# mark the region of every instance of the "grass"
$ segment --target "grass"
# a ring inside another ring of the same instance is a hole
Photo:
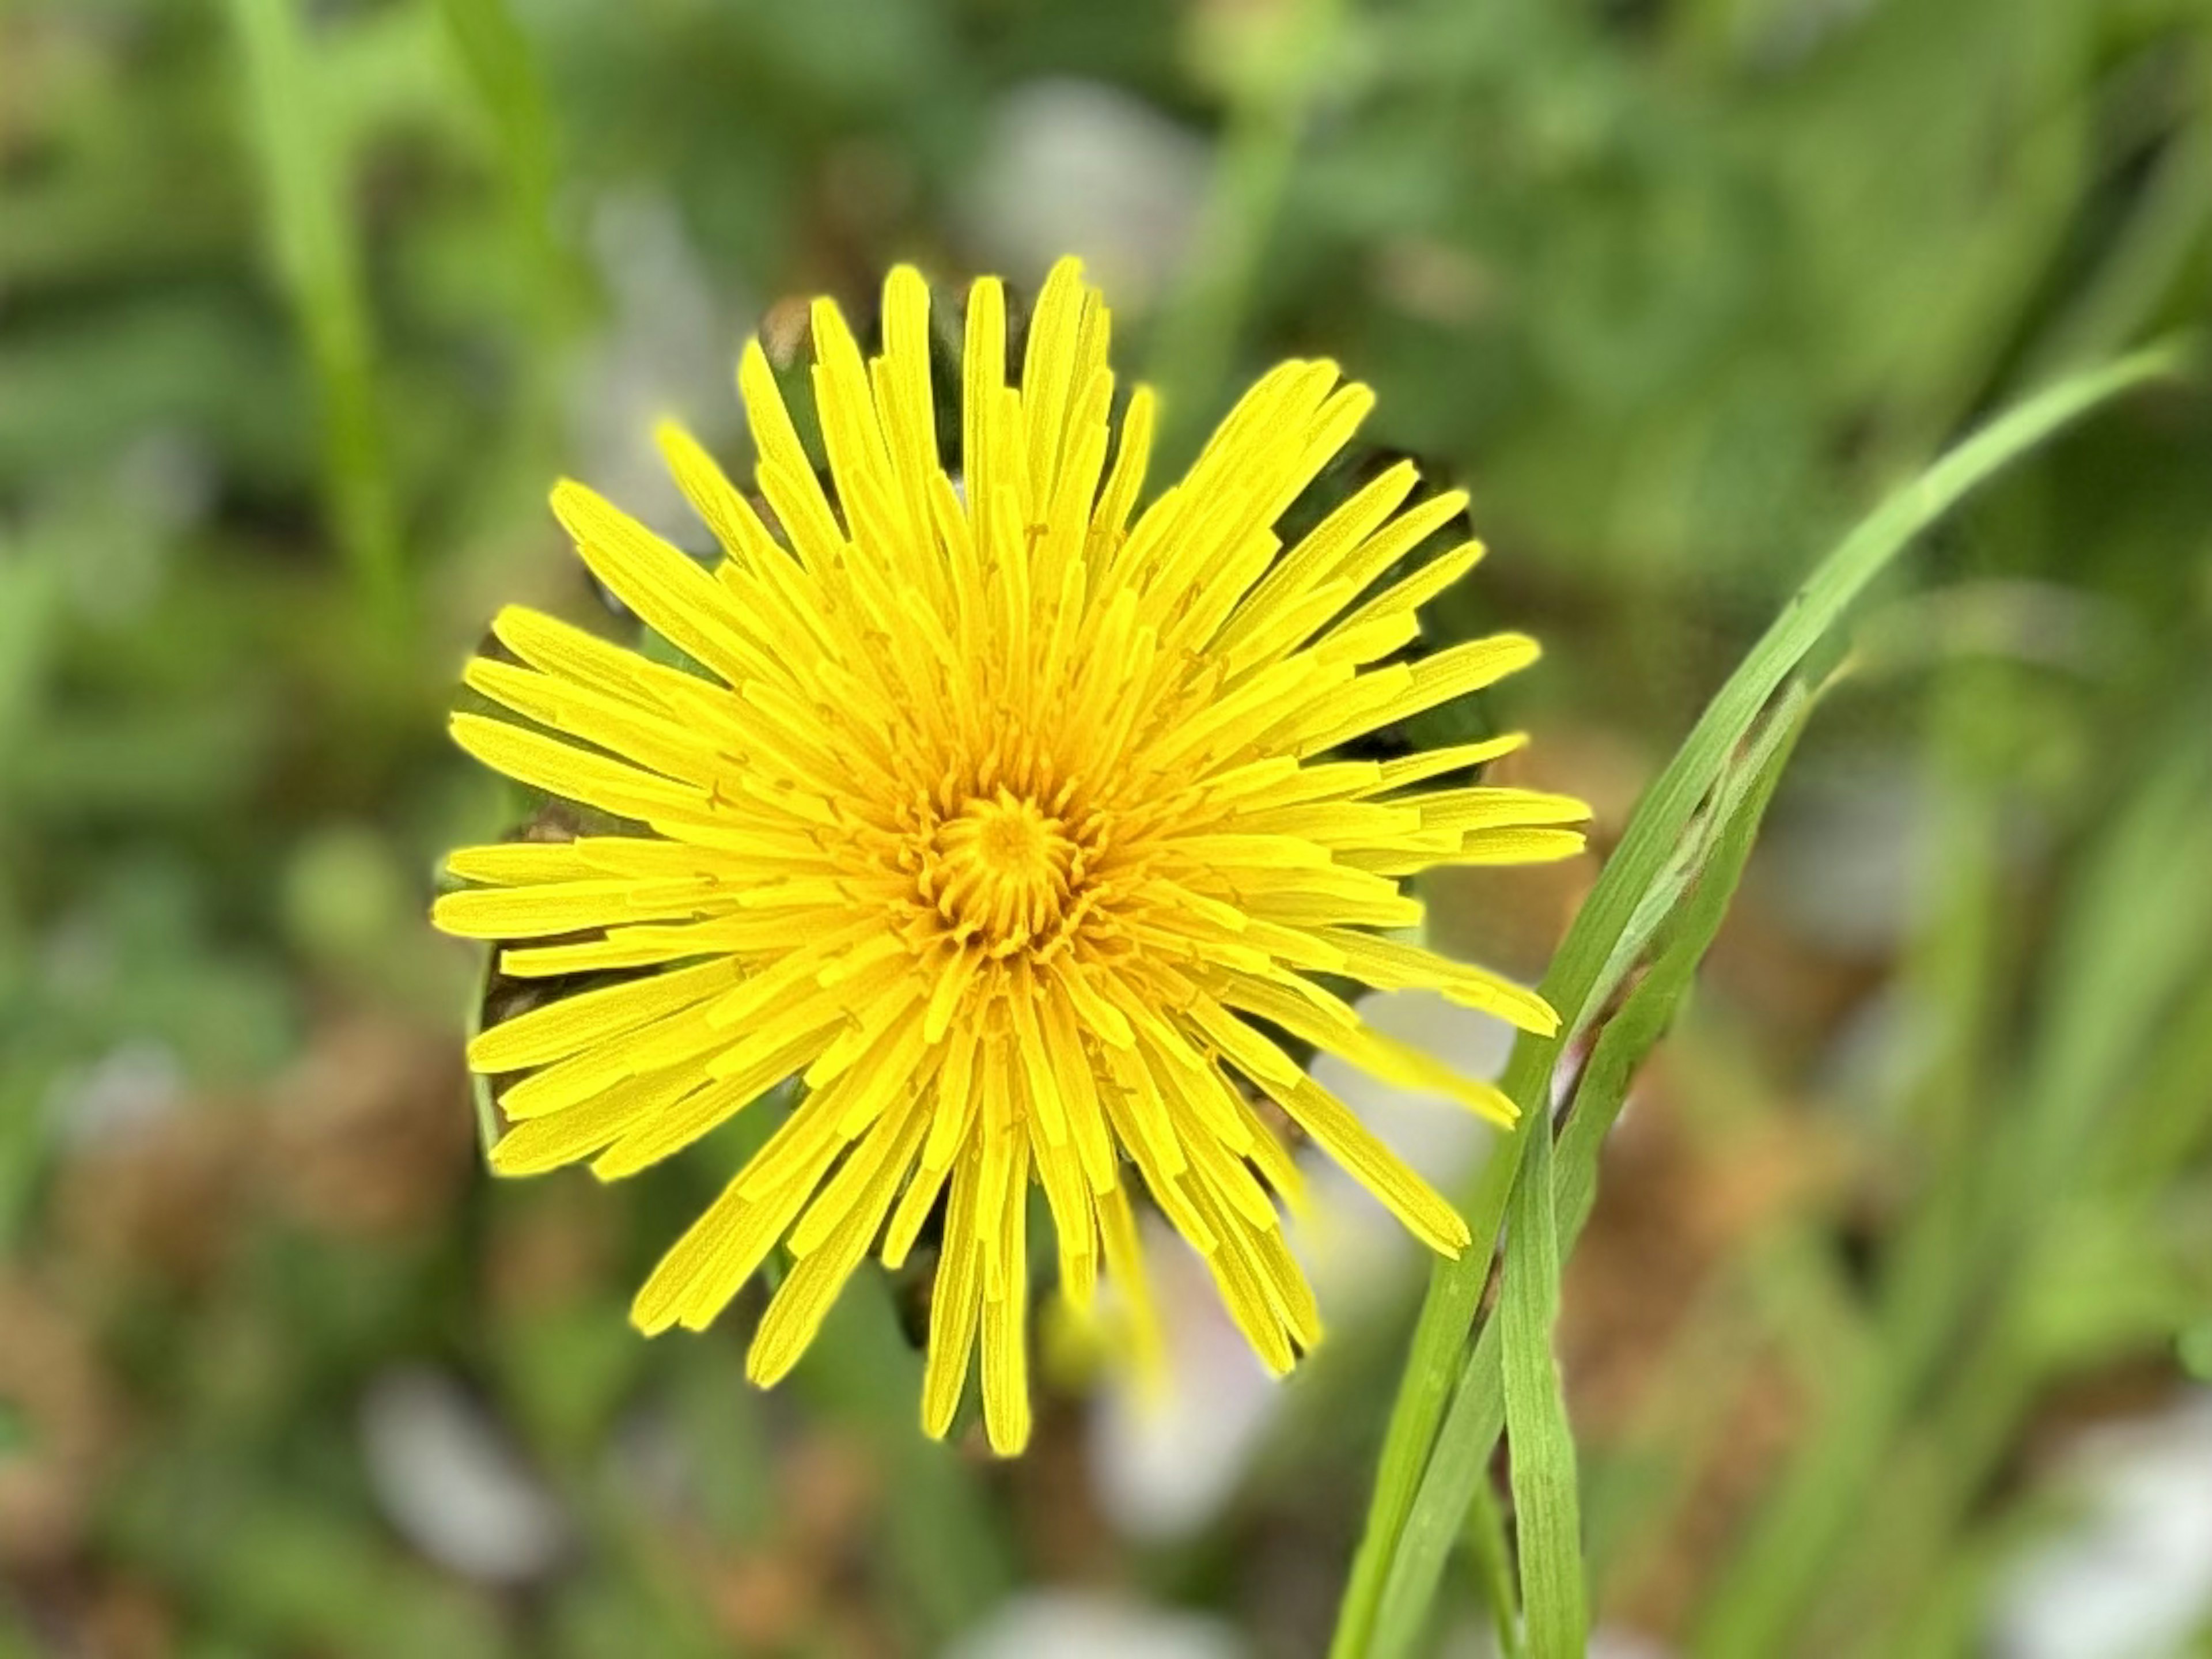
[[[323,428],[324,483],[332,529],[368,609],[393,629],[402,625],[407,589],[374,368],[376,344],[366,295],[349,159],[331,124],[327,85],[298,9],[288,0],[231,0],[230,11],[243,64],[247,131],[261,176],[276,270],[298,323],[316,385]]]
[[[1528,1147],[1545,1144],[1537,1163],[1550,1181],[1551,1082],[1561,1050],[1591,1027],[1680,895],[1692,890],[1677,868],[1678,850],[1729,762],[1772,698],[1867,586],[1929,526],[1996,472],[2109,398],[2178,372],[2183,349],[2169,345],[2072,376],[1995,421],[1892,495],[1823,561],[1731,676],[1646,793],[1555,957],[1543,988],[1563,1018],[1560,1036],[1520,1040],[1503,1085],[1522,1110],[1519,1126],[1486,1166],[1468,1210],[1478,1246],[1435,1270],[1395,1408],[1369,1516],[1331,1651],[1340,1659],[1364,1652],[1385,1620],[1401,1642],[1412,1638],[1434,1583],[1434,1569],[1415,1565],[1401,1578],[1401,1607],[1393,1613],[1386,1601],[1406,1539],[1455,1536],[1474,1480],[1483,1477],[1498,1414],[1474,1407],[1462,1427],[1475,1455],[1455,1457],[1449,1486],[1431,1494],[1423,1486],[1454,1389],[1470,1399],[1459,1355],[1489,1273],[1489,1251],[1509,1211],[1525,1225],[1553,1211],[1552,1200],[1519,1200]],[[1556,1301],[1557,1259],[1540,1249],[1536,1255],[1544,1283],[1517,1321],[1522,1343],[1541,1342]],[[1619,1109],[1621,1095],[1592,1104],[1601,1132],[1580,1139],[1565,1180],[1588,1184],[1607,1113]],[[1540,1537],[1556,1552],[1579,1553],[1578,1535],[1540,1508]],[[1517,1371],[1524,1395],[1548,1354],[1492,1357]],[[1548,1411],[1523,1415],[1558,1462],[1555,1415]],[[1534,1570],[1556,1595],[1573,1575],[1562,1563],[1540,1561]],[[1609,1081],[1623,1090],[1634,1058],[1610,1069]],[[1548,1498],[1571,1513],[1573,1498],[1553,1481]],[[1554,1612],[1556,1639],[1571,1639],[1573,1629]],[[1688,979],[1686,967],[1667,980],[1677,995]],[[1840,1463],[1856,1449],[1847,1445],[1832,1454]]]

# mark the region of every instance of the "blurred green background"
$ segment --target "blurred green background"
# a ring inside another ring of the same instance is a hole
[[[650,459],[649,422],[671,410],[742,460],[730,369],[744,334],[793,329],[789,295],[830,291],[860,313],[893,259],[1033,283],[1056,252],[1083,252],[1115,306],[1121,367],[1160,384],[1184,445],[1275,356],[1326,352],[1382,394],[1368,437],[1470,486],[1492,559],[1433,619],[1441,637],[1512,621],[1550,649],[1492,713],[1539,732],[1529,775],[1595,800],[1603,836],[1826,541],[1978,416],[2052,374],[2201,318],[2212,297],[2212,7],[2199,0],[0,0],[0,1656],[141,1656],[1319,1654],[1325,1647],[1403,1341],[1415,1263],[1386,1252],[1337,1300],[1336,1337],[1280,1397],[1257,1393],[1190,1300],[1182,1418],[1132,1427],[1074,1339],[1048,1326],[1040,1443],[1013,1467],[915,1434],[908,1285],[856,1285],[815,1358],[773,1399],[743,1384],[744,1303],[705,1339],[636,1340],[623,1318],[635,1279],[723,1176],[726,1143],[620,1188],[485,1176],[458,1055],[478,964],[422,921],[441,851],[501,833],[520,807],[443,738],[460,665],[499,602],[529,601],[622,633],[541,505],[570,471],[702,549]],[[1639,1085],[1567,1286],[1562,1349],[1582,1452],[1601,1640],[1617,1654],[2212,1654],[2212,401],[2169,388],[2098,418],[1981,496],[1886,586],[1799,755],[1697,1000]],[[1588,871],[1439,886],[1437,932],[1533,978]],[[1488,1651],[1479,1551],[1447,1577],[1435,1650]]]

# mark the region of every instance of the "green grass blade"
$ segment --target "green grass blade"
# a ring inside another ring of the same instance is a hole
[[[1780,696],[1771,716],[1717,785],[1714,806],[1689,836],[1686,897],[1667,922],[1651,969],[1604,1026],[1576,1087],[1571,1111],[1560,1133],[1556,1177],[1563,1248],[1570,1252],[1595,1202],[1598,1159],[1638,1068],[1667,1030],[1726,915],[1770,802],[1820,694],[1795,684]]]
[[[1371,1640],[1364,1653],[1401,1659],[1418,1653],[1449,1545],[1449,1534],[1437,1534],[1451,1494],[1474,1492],[1487,1480],[1488,1465],[1506,1420],[1500,1353],[1500,1322],[1486,1321],[1462,1373],[1454,1376],[1455,1390],[1434,1450],[1408,1498],[1407,1519],[1378,1599]]]
[[[1657,960],[1600,1035],[1582,1074],[1554,1164],[1548,1136],[1531,1139],[1527,1176],[1513,1190],[1516,1234],[1540,1164],[1554,1166],[1545,1183],[1551,1237],[1549,1303],[1556,1315],[1558,1262],[1571,1251],[1595,1200],[1596,1159],[1638,1064],[1665,1030],[1725,915],[1771,795],[1814,705],[1814,696],[1794,687],[1715,787],[1713,806],[1686,836],[1680,857],[1653,884],[1652,890],[1686,896],[1674,915],[1665,919]],[[1422,1476],[1381,1602],[1374,1651],[1395,1657],[1413,1653],[1444,1563],[1437,1536],[1443,1518],[1458,1514],[1482,1480],[1499,1432],[1511,1422],[1515,1365],[1522,1366],[1524,1393],[1539,1377],[1528,1353],[1514,1354],[1510,1326],[1503,1318],[1485,1327],[1462,1370],[1434,1454]],[[1511,1298],[1516,1268],[1510,1244],[1505,1269],[1505,1300]],[[1522,1498],[1524,1580],[1528,1571],[1529,1511]],[[1538,1516],[1538,1527],[1560,1527],[1555,1516]],[[1516,1499],[1522,1447],[1516,1441]],[[1524,1432],[1547,1433],[1544,1425],[1530,1421]],[[1537,1613],[1530,1606],[1531,1638],[1536,1637]]]
[[[1548,1133],[1533,1135],[1511,1206],[1512,1231],[1506,1250],[1500,1304],[1504,1412],[1511,1451],[1510,1472],[1519,1540],[1520,1585],[1532,1659],[1578,1659],[1585,1646],[1588,1615],[1583,1567],[1576,1449],[1552,1342],[1559,1298],[1559,1243],[1553,1211],[1553,1141]]]
[[[1542,987],[1571,1034],[1588,1021],[1616,948],[1655,884],[1663,878],[1696,812],[1770,698],[1859,595],[1921,532],[1991,477],[2087,412],[2132,389],[2178,373],[2185,359],[2182,345],[2170,343],[2071,376],[2000,416],[1888,497],[1826,557],[1718,692],[1638,806],[1622,840],[1556,955]],[[1563,1038],[1523,1037],[1516,1046],[1502,1085],[1523,1111],[1520,1124],[1486,1164],[1467,1211],[1474,1245],[1434,1271],[1392,1415],[1367,1521],[1330,1650],[1332,1659],[1349,1659],[1370,1652],[1382,1600],[1471,1328],[1511,1187],[1536,1126],[1549,1126],[1548,1086]]]
[[[1526,1650],[1522,1639],[1518,1604],[1503,1514],[1489,1480],[1477,1480],[1468,1510],[1464,1536],[1478,1593],[1492,1616],[1494,1636],[1501,1659],[1523,1659]]]
[[[482,102],[498,128],[506,166],[519,200],[532,210],[545,210],[551,199],[555,174],[551,119],[530,46],[505,0],[439,0],[439,8],[462,64]]]
[[[356,227],[348,198],[346,169],[324,120],[319,65],[303,32],[297,0],[231,0],[230,9],[246,70],[249,136],[259,169],[278,273],[305,342],[320,404],[325,496],[332,529],[368,607],[391,626],[404,619],[404,572],[372,370],[374,345]]]
[[[493,1095],[490,1076],[471,1068],[467,1073],[471,1103],[477,1131],[479,1156],[487,1171],[496,1176],[500,1173],[491,1161],[491,1152],[505,1133],[505,1121]],[[464,1041],[471,1042],[482,1033],[486,1003],[495,973],[496,954],[495,947],[489,944],[478,945],[479,968],[465,1019]]]

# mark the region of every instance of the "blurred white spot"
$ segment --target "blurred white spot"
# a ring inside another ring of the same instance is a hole
[[[1156,1391],[1116,1375],[1090,1419],[1092,1487],[1106,1516],[1124,1535],[1152,1540],[1178,1539],[1202,1528],[1233,1492],[1279,1401],[1278,1388],[1221,1304],[1219,1293],[1199,1256],[1165,1223],[1149,1214],[1143,1218],[1147,1272],[1165,1340],[1165,1376]]]
[[[420,1553],[458,1575],[495,1584],[519,1583],[542,1577],[556,1567],[567,1545],[568,1530],[562,1511],[510,1448],[498,1425],[454,1379],[424,1366],[387,1370],[372,1382],[361,1405],[360,1430],[371,1487],[391,1524]]]
[[[115,1139],[133,1129],[172,1115],[184,1102],[185,1078],[179,1061],[169,1045],[155,1038],[130,1038],[118,1043],[88,1067],[64,1074],[53,1083],[46,1099],[48,1119],[64,1144],[81,1146]]]
[[[185,431],[161,427],[147,430],[133,439],[115,459],[100,505],[78,530],[82,540],[64,565],[77,612],[106,626],[121,625],[143,617],[160,594],[180,536],[204,520],[214,501],[215,470],[203,446]]]
[[[1845,34],[1875,9],[1875,0],[1796,0],[1796,3],[1756,9],[1746,8],[1738,25],[1747,52],[1758,68],[1775,74],[1796,67],[1837,36]]]
[[[202,441],[190,430],[166,427],[149,429],[132,441],[118,459],[115,470],[114,486],[136,514],[163,531],[173,533],[196,526],[206,517],[214,502],[217,483],[216,465]]]
[[[656,421],[672,416],[684,421],[713,450],[742,430],[742,415],[733,388],[739,329],[729,326],[674,200],[663,193],[636,191],[608,195],[596,204],[591,221],[590,246],[610,297],[612,316],[605,334],[582,363],[571,397],[572,422],[585,475],[594,488],[663,536],[695,552],[711,549],[711,538],[687,507],[663,464],[652,434]]]
[[[1249,1650],[1240,1637],[1226,1624],[1201,1615],[1166,1610],[1121,1596],[1100,1592],[1043,1590],[1015,1596],[945,1650],[947,1659],[1238,1659]]]
[[[2086,1437],[2079,1450],[2075,1480],[2086,1499],[2086,1514],[2075,1528],[2027,1552],[1998,1588],[1991,1616],[1992,1652],[2002,1659],[2142,1659],[2183,1653],[2212,1616],[2212,1392],[2199,1390],[2185,1404],[2161,1415],[2110,1428]]]
[[[1887,954],[1924,912],[1929,883],[1936,876],[1929,802],[1923,780],[1910,769],[1872,763],[1864,766],[1812,771],[1793,780],[1789,796],[1765,836],[1753,871],[1761,895],[1780,908],[1795,927],[1814,944],[1838,953]]]
[[[1601,1626],[1591,1632],[1587,1649],[1589,1659],[1669,1659],[1673,1649],[1649,1635],[1616,1626]]]
[[[973,179],[964,213],[981,254],[1019,281],[1035,281],[1061,253],[1079,254],[1119,312],[1140,313],[1171,279],[1188,251],[1207,171],[1206,142],[1129,94],[1106,84],[1074,79],[1046,79],[1012,89],[996,110]]]

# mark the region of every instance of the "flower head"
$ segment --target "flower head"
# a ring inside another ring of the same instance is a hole
[[[1071,260],[1050,274],[1012,378],[1000,285],[977,282],[966,307],[958,482],[939,452],[925,282],[902,267],[885,284],[882,354],[868,360],[833,304],[814,306],[812,393],[828,460],[826,490],[757,342],[738,369],[770,526],[688,435],[661,432],[674,477],[725,550],[711,573],[573,482],[552,502],[590,569],[702,672],[655,663],[529,610],[503,610],[493,629],[510,658],[474,660],[467,684],[531,724],[458,714],[457,740],[493,768],[634,825],[622,833],[459,850],[434,920],[449,933],[500,941],[507,975],[605,978],[483,1031],[469,1052],[478,1072],[513,1074],[494,1164],[522,1174],[587,1159],[604,1178],[641,1170],[797,1078],[799,1102],[651,1273],[633,1309],[642,1330],[705,1327],[780,1245],[793,1260],[752,1340],[748,1370],[764,1385],[789,1370],[865,1255],[896,1266],[940,1217],[922,1416],[933,1435],[952,1421],[980,1336],[983,1415],[992,1445],[1012,1452],[1027,1438],[1028,1196],[1041,1187],[1057,1235],[1060,1288],[1080,1304],[1103,1269],[1132,1308],[1144,1307],[1132,1194],[1138,1184],[1205,1259],[1239,1326],[1278,1370],[1319,1336],[1312,1297],[1278,1224],[1298,1170],[1261,1108],[1271,1103],[1439,1251],[1466,1244],[1462,1221],[1284,1049],[1277,1032],[1510,1121],[1503,1097],[1370,1028],[1318,975],[1435,991],[1540,1032],[1556,1018],[1531,992],[1391,936],[1422,917],[1399,878],[1431,865],[1552,860],[1579,848],[1577,801],[1462,781],[1513,737],[1383,760],[1328,758],[1344,743],[1493,682],[1536,657],[1530,639],[1500,634],[1406,660],[1419,606],[1476,562],[1479,544],[1446,551],[1377,592],[1377,580],[1463,511],[1458,492],[1415,501],[1412,466],[1391,467],[1284,550],[1276,523],[1351,435],[1373,400],[1325,361],[1284,363],[1243,398],[1185,477],[1140,510],[1153,402],[1138,388],[1115,429],[1106,310]]]

